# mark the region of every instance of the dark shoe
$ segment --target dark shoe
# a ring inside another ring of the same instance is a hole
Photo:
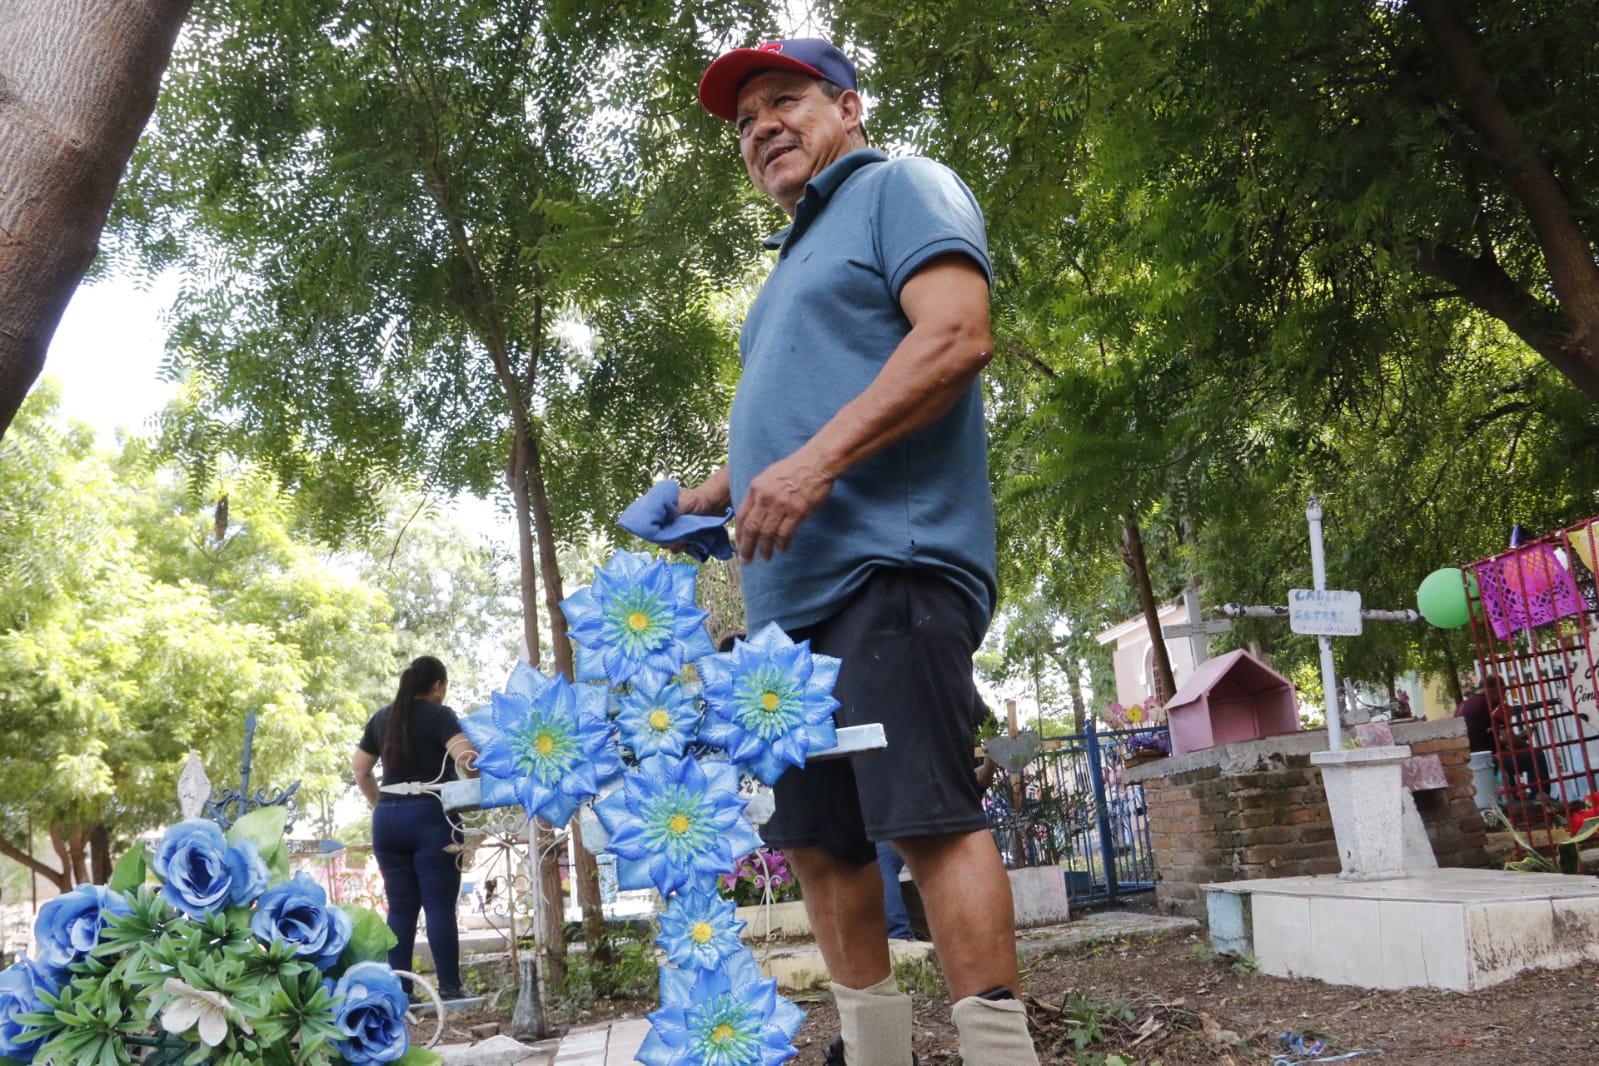
[[[838,1037],[831,1045],[824,1061],[824,1066],[847,1066],[844,1054],[842,1037]],[[919,1063],[919,1058],[913,1053],[913,1065]]]
[[[468,998],[466,991],[461,987],[457,986],[450,988],[439,988],[439,995],[441,999],[447,1001],[458,1000]]]

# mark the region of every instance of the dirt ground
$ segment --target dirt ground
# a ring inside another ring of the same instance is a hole
[[[1322,1057],[1368,1048],[1383,1052],[1346,1061],[1377,1066],[1467,1066],[1518,1063],[1571,1066],[1599,1063],[1599,965],[1536,973],[1474,995],[1434,991],[1371,992],[1255,975],[1245,967],[1211,955],[1198,936],[1097,943],[1035,959],[1023,979],[1045,1064],[1103,1064],[1117,1054],[1129,1066],[1208,1066],[1265,1063],[1286,1052],[1278,1035],[1288,1031],[1326,1042]],[[956,1039],[943,1002],[916,998],[916,1048],[925,1066],[957,1064]],[[837,1029],[836,1013],[829,1002],[808,1003],[797,1064],[820,1064]]]
[[[1242,964],[1212,956],[1199,935],[1100,942],[1034,958],[1022,975],[1043,1061],[1052,1066],[1240,1066],[1271,1063],[1286,1051],[1279,1035],[1289,1031],[1325,1043],[1324,1057],[1368,1048],[1381,1051],[1345,1061],[1376,1066],[1509,1066],[1585,1066],[1599,1062],[1599,965],[1533,973],[1481,993],[1465,994],[1424,990],[1372,992],[1258,975]],[[941,991],[936,996],[915,994],[916,1048],[923,1066],[953,1066],[959,1062],[956,1038]],[[799,1066],[819,1066],[838,1031],[837,1013],[825,992],[796,997],[809,1016],[796,1041]],[[503,995],[500,1008],[449,1017],[455,1040],[483,1022],[502,1022],[507,1030],[514,988]],[[606,1016],[640,1016],[651,1004],[634,1001],[597,1007],[567,1020],[582,1025]],[[1297,1066],[1313,1056],[1300,1054],[1285,1060]]]

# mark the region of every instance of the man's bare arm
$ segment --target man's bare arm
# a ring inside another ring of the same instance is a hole
[[[932,260],[903,285],[899,303],[913,326],[865,391],[844,407],[802,448],[770,466],[753,480],[736,514],[741,559],[748,562],[758,550],[763,558],[787,548],[798,526],[825,500],[837,478],[852,467],[946,415],[993,355],[993,341],[989,326],[988,283],[980,268],[967,256],[953,253]]]
[[[730,477],[728,468],[725,464],[695,488],[681,490],[677,509],[680,514],[712,515],[724,512],[731,504]]]

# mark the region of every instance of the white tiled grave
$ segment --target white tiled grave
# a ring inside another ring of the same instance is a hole
[[[1206,885],[1212,942],[1217,952],[1252,952],[1264,973],[1370,988],[1428,987],[1466,991],[1490,987],[1531,969],[1556,969],[1599,958],[1599,878],[1472,869],[1441,868],[1379,881],[1345,881],[1334,875],[1237,881]]]

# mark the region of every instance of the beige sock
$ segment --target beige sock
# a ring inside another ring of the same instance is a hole
[[[1028,1028],[1024,1005],[1016,1000],[993,1001],[973,996],[961,1000],[953,1006],[952,1017],[960,1037],[960,1051],[964,1066],[1038,1066],[1039,1062]]]
[[[867,989],[851,989],[833,982],[831,987],[837,1003],[847,1066],[912,1066],[912,1005],[910,997],[900,992],[896,980],[891,976]]]

